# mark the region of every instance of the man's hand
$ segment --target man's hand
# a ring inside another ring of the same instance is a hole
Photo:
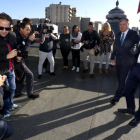
[[[17,57],[17,62],[20,62],[22,59],[22,57]]]
[[[13,50],[7,54],[7,59],[10,59],[15,57],[16,55],[17,57],[17,50],[15,49]]]
[[[66,42],[69,42],[69,39],[65,39]]]
[[[98,48],[96,45],[94,48],[95,52]]]
[[[85,44],[89,44],[89,41],[85,41]]]
[[[114,65],[114,60],[111,60],[110,63],[112,65]]]
[[[6,75],[1,76],[0,74],[0,86],[3,86],[5,81],[7,77]]]
[[[30,41],[34,41],[35,39],[35,34],[33,34],[29,36],[29,39]]]

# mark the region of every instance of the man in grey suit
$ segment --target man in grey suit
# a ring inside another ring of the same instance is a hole
[[[116,34],[115,41],[113,47],[113,51],[111,57],[111,65],[114,65],[114,60],[116,56],[116,72],[118,80],[118,87],[116,93],[114,97],[110,102],[113,105],[115,105],[120,99],[123,95],[125,83],[126,80],[129,72],[134,62],[135,55],[137,50],[136,49],[135,47],[139,40],[139,36],[138,36],[137,32],[130,29],[129,28],[129,20],[127,19],[124,19],[120,20],[120,32]]]

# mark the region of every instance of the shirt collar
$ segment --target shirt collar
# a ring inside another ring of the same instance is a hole
[[[19,32],[23,39],[26,39],[27,37],[26,38],[20,30],[19,31]]]
[[[129,29],[129,27],[125,32],[121,32],[124,33],[126,35],[128,33]]]

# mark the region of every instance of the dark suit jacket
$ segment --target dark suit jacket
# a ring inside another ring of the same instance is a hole
[[[139,40],[139,36],[138,36],[137,32],[130,29],[129,30],[125,38],[122,46],[121,47],[121,42],[120,40],[121,36],[121,32],[117,33],[115,39],[115,41],[113,47],[113,51],[111,55],[111,60],[115,60],[114,59],[116,55],[116,65],[121,65],[125,67],[132,67],[132,66],[134,63],[135,56],[138,51],[136,45],[137,45]]]

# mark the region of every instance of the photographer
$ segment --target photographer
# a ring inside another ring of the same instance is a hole
[[[33,74],[30,70],[26,65],[25,61],[25,58],[29,57],[28,56],[28,49],[33,41],[35,40],[35,34],[30,35],[31,29],[30,21],[29,23],[27,19],[27,22],[24,22],[20,23],[20,29],[16,31],[17,47],[18,49],[17,62],[14,63],[20,63],[23,69],[24,74],[22,75],[24,76],[19,79],[21,80],[17,80],[16,78],[16,88],[17,86],[15,93],[15,97],[19,97],[21,94],[21,92],[24,86],[24,82],[26,78],[26,89],[28,98],[32,98],[34,99],[39,97],[39,95],[33,93],[33,89],[34,85],[33,86],[34,78]]]
[[[108,69],[110,58],[111,52],[111,48],[115,39],[115,36],[113,30],[111,30],[110,24],[106,22],[103,26],[101,31],[99,32],[100,42],[100,53],[101,57],[100,58],[99,69],[99,73],[102,73],[102,64],[104,59],[104,55],[106,55],[106,62],[105,73],[108,74]]]
[[[87,56],[89,55],[90,63],[90,77],[93,78],[94,78],[94,72],[93,74],[94,68],[95,52],[98,48],[100,41],[98,34],[94,29],[93,31],[94,25],[94,23],[93,22],[89,22],[88,30],[83,32],[81,42],[84,43],[83,48],[83,57],[84,65],[84,69],[83,73],[86,73],[88,70],[87,60]]]
[[[0,140],[8,137],[12,135],[13,134],[13,130],[12,126],[6,123],[6,121],[2,120],[0,120]],[[1,76],[0,74],[0,115],[2,110],[3,110],[3,105],[5,105],[6,101],[5,103],[6,98],[6,96],[4,95],[3,87],[1,86],[4,86],[4,83],[6,76]],[[3,98],[4,98],[4,100],[3,102]],[[5,97],[2,97],[4,96],[5,96]]]
[[[54,59],[55,59],[55,56],[57,47],[58,39],[56,39],[54,40],[53,41],[53,46],[52,50]],[[50,73],[50,69],[48,72],[47,70],[48,60],[47,57],[43,65],[43,72],[45,72],[48,73],[46,72]],[[58,37],[57,33],[53,33],[54,29],[54,27],[51,28],[53,34],[57,37],[55,38],[59,38]]]
[[[39,49],[39,57],[38,72],[38,79],[41,79],[42,73],[42,67],[45,60],[47,58],[50,64],[50,75],[51,75],[55,76],[56,74],[54,72],[54,59],[52,50],[53,48],[53,40],[56,40],[57,38],[53,33],[52,35],[52,31],[51,26],[44,26],[43,33],[42,37],[41,38]]]
[[[74,25],[72,29],[72,34],[70,36],[71,44],[72,58],[73,68],[72,66],[72,71],[76,70],[76,72],[79,72],[80,68],[80,54],[81,42],[80,44],[82,35],[80,32],[80,28],[76,25]],[[77,65],[76,63],[77,60]]]
[[[11,29],[10,24],[11,26],[12,21],[11,17],[5,13],[0,13],[0,73],[4,75],[5,73],[7,76],[6,82],[10,89],[10,110],[15,110],[20,108],[21,107],[13,103],[13,99],[15,92],[16,85],[15,84],[15,76],[12,64],[12,59],[16,57],[14,56],[17,56],[16,43],[16,37],[14,33],[15,32],[10,31]]]

